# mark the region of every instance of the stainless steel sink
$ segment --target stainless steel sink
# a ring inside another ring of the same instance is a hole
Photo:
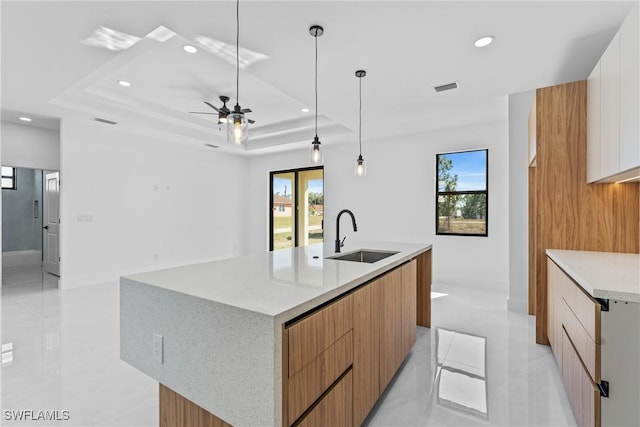
[[[330,259],[358,262],[367,263],[374,263],[381,260],[400,252],[395,251],[367,250],[364,249],[340,255],[327,257]]]

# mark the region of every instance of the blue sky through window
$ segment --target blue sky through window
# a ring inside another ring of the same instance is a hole
[[[487,150],[478,150],[476,151],[471,151],[455,153],[449,153],[445,155],[440,155],[445,157],[453,162],[453,166],[449,173],[451,176],[458,175],[458,179],[456,191],[474,191],[478,190],[482,191],[486,190]],[[445,188],[440,188],[441,192]]]
[[[279,193],[284,196],[285,192],[285,185],[286,187],[286,193],[289,198],[291,195],[292,183],[290,179],[286,179],[274,177],[273,184],[273,188],[274,194]],[[309,192],[322,193],[323,189],[323,180],[317,179],[319,180],[309,180]]]

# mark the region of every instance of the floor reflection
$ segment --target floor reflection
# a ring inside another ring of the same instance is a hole
[[[458,331],[441,328],[436,328],[436,351],[437,357],[436,376],[437,404],[488,420],[486,352],[486,338]]]

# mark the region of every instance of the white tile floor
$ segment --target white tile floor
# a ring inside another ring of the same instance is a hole
[[[157,383],[119,359],[118,283],[60,291],[56,287],[57,279],[38,270],[24,270],[3,275],[1,315],[2,319],[1,425],[130,426],[158,426]],[[434,290],[446,295],[433,300],[432,329],[419,328],[417,344],[366,421],[369,426],[468,426],[483,425],[506,426],[534,425],[541,426],[576,426],[549,347],[534,344],[534,318],[506,311],[506,294],[460,286],[434,286]],[[7,410],[69,410],[70,420],[57,422],[17,422],[7,419]]]

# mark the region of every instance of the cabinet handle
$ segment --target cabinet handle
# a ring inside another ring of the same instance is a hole
[[[601,382],[597,385],[600,392],[600,396],[606,398],[610,397],[609,396],[609,382],[607,381],[601,380]]]
[[[595,298],[595,299],[601,306],[601,311],[609,311],[609,299]]]

